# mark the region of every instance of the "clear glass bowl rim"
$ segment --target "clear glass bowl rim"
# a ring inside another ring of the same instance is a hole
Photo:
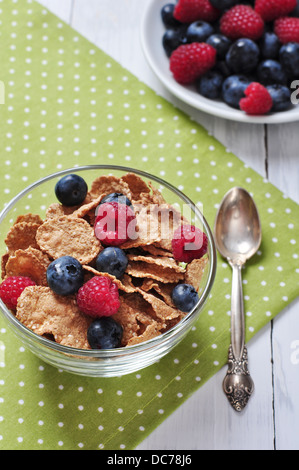
[[[66,355],[78,355],[82,357],[102,359],[133,354],[147,350],[159,345],[178,335],[182,330],[187,329],[192,322],[194,316],[198,310],[201,310],[209,295],[215,279],[217,262],[216,247],[211,229],[204,216],[191,199],[170,183],[156,176],[144,171],[129,167],[118,165],[100,164],[102,165],[86,165],[65,169],[46,176],[29,185],[15,196],[11,200],[0,213],[0,224],[17,202],[33,190],[47,181],[73,173],[91,170],[106,170],[114,171],[131,172],[151,181],[152,180],[168,189],[174,193],[191,207],[196,216],[202,223],[203,229],[208,237],[209,245],[209,255],[210,263],[208,276],[205,288],[200,297],[199,301],[193,309],[176,325],[171,329],[161,335],[139,344],[114,349],[104,350],[90,350],[74,348],[57,343],[35,333],[20,322],[15,317],[0,299],[0,307],[5,316],[12,325],[22,332],[24,336],[31,340],[35,341],[48,348]]]

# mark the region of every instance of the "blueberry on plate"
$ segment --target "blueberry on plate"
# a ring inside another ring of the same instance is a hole
[[[175,7],[175,4],[171,3],[167,3],[169,4],[164,5],[161,10],[161,15],[162,21],[165,27],[168,28],[175,28],[181,25],[182,23],[176,19],[173,15]]]
[[[198,294],[193,286],[189,284],[178,284],[173,290],[171,296],[173,302],[178,309],[186,313],[192,310],[199,300]]]
[[[245,76],[241,75],[232,75],[225,79],[223,83],[222,90],[222,96],[225,103],[234,108],[240,109],[239,105],[240,99],[246,97],[244,93],[246,89],[250,83],[250,79]]]
[[[298,79],[299,75],[299,43],[291,42],[282,46],[280,50],[279,55],[280,62],[286,73],[291,80]]]
[[[272,59],[268,59],[261,62],[258,67],[257,70],[258,81],[264,85],[279,84],[287,84],[287,77],[283,69],[281,64],[277,61]]]
[[[216,8],[220,10],[224,10],[229,9],[236,5],[238,2],[238,0],[210,0],[210,3]]]
[[[132,203],[124,194],[115,192],[107,195],[101,200],[100,204],[108,203],[113,202],[117,202],[120,204],[124,204],[128,206],[132,206]]]
[[[216,49],[217,53],[217,59],[222,60],[220,59],[225,59],[225,57],[232,43],[230,39],[225,36],[221,34],[213,34],[205,41],[215,49]]]
[[[177,49],[180,46],[187,43],[186,31],[186,27],[185,26],[181,26],[181,27],[174,29],[168,29],[164,34],[162,40],[162,44],[167,56],[170,57],[173,51]]]
[[[111,246],[106,248],[97,256],[96,261],[96,269],[100,272],[105,272],[110,274],[114,276],[119,280],[124,274],[128,264],[128,259],[124,251],[120,248]]]
[[[233,73],[242,74],[247,74],[255,70],[259,62],[260,52],[258,45],[250,39],[245,38],[241,38],[234,42],[230,47],[227,53],[226,57],[226,61],[229,67]]]
[[[203,42],[210,36],[214,33],[214,29],[213,26],[206,22],[201,20],[199,20],[190,24],[187,29],[186,34],[187,39],[188,43],[197,42]]]
[[[78,175],[74,174],[70,174],[65,176],[59,180],[56,184],[55,188],[55,192],[56,196],[60,203],[66,206],[74,206],[82,204],[86,197],[88,189],[87,185],[84,179]]]
[[[75,294],[84,283],[84,273],[83,268],[80,262],[76,259],[70,256],[64,256],[55,260],[48,266],[46,275],[47,279],[48,285],[55,293],[59,295],[64,296]]]
[[[92,349],[112,349],[116,348],[120,346],[123,333],[123,329],[121,325],[114,320],[113,318],[109,317],[102,317],[93,321],[90,325],[87,332],[87,338],[90,345]]]
[[[203,96],[210,99],[217,99],[221,97],[222,85],[224,80],[223,76],[220,72],[211,70],[201,77],[196,83],[196,88],[199,93]]]
[[[272,98],[273,102],[273,106],[271,110],[273,112],[278,112],[285,111],[291,108],[292,107],[291,96],[291,92],[289,88],[283,85],[279,84],[275,84],[273,85],[267,86],[267,90],[268,90]]]
[[[265,32],[265,33],[262,37],[259,43],[262,57],[266,59],[277,59],[278,57],[281,44],[278,37],[275,33],[270,31],[271,32]]]

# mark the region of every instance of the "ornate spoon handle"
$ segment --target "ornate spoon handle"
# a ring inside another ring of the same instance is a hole
[[[247,349],[245,345],[244,309],[242,283],[242,276],[241,274],[242,264],[231,264],[233,272],[231,306],[231,343],[228,356],[228,370],[225,378],[223,382],[223,389],[228,399],[235,410],[239,412],[243,410],[254,390],[254,385],[248,370],[248,360]]]

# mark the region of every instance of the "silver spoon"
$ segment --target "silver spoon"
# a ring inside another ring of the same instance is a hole
[[[246,261],[256,253],[261,243],[261,226],[257,208],[250,194],[245,189],[234,187],[223,198],[216,217],[214,232],[217,249],[224,258],[226,258],[232,268],[231,322],[231,343],[228,356],[228,370],[223,382],[223,390],[234,409],[239,412],[243,410],[254,390],[254,385],[248,370],[248,357],[245,342],[245,328],[242,277],[241,271]]]

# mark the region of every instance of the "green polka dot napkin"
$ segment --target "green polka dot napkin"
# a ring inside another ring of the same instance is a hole
[[[178,187],[197,203],[202,204],[207,221],[213,226],[217,207],[224,193],[237,184],[252,192],[260,212],[263,229],[263,240],[260,250],[243,271],[244,285],[247,341],[297,296],[299,279],[298,259],[299,207],[227,150],[201,127],[154,92],[111,58],[91,44],[47,10],[31,0],[1,0],[0,7],[1,92],[4,91],[5,103],[0,105],[1,143],[0,208],[28,184],[53,172],[77,165],[109,163],[125,165],[141,169],[162,177]],[[60,371],[42,362],[23,346],[0,316],[0,449],[133,449],[188,397],[226,363],[229,342],[231,271],[227,264],[219,258],[217,278],[209,301],[192,331],[168,356],[148,368],[127,376],[108,379],[85,378]],[[45,195],[40,208],[50,205],[52,199]]]

